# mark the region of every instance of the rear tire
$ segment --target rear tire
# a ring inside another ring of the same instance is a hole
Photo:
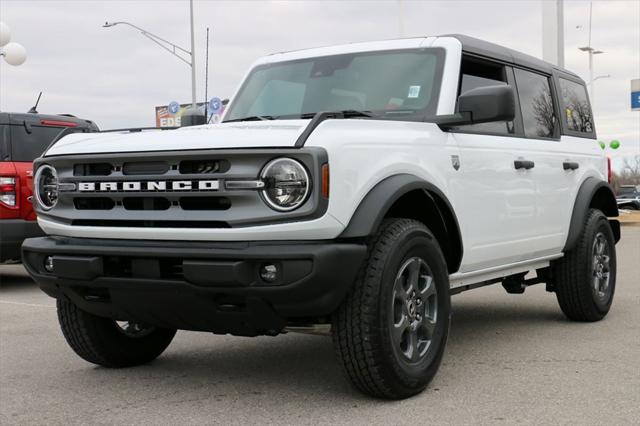
[[[158,357],[170,344],[177,330],[172,330],[140,325],[132,322],[121,325],[112,319],[95,316],[80,309],[66,298],[60,296],[57,300],[58,318],[63,334],[69,345],[79,356],[88,362],[111,368],[118,368],[135,366],[147,363]]]
[[[434,236],[424,224],[411,219],[389,219],[384,222],[375,236],[371,237],[369,254],[349,294],[334,316],[332,329],[335,349],[347,376],[359,390],[371,396],[390,399],[406,398],[422,391],[436,374],[444,352],[448,335],[450,319],[450,299],[448,273],[444,257]]]
[[[612,303],[615,290],[616,276],[616,257],[614,236],[607,218],[600,210],[590,209],[585,220],[583,231],[575,247],[569,251],[565,253],[564,257],[554,262],[553,271],[557,300],[564,314],[571,320],[592,322],[602,320],[609,311]]]

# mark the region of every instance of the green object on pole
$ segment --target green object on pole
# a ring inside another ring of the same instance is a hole
[[[606,144],[602,141],[598,141],[598,143],[603,151],[606,148]]]
[[[618,149],[620,146],[620,142],[617,140],[612,140],[609,145],[611,149]]]

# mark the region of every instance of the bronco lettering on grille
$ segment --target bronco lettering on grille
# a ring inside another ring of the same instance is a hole
[[[219,188],[219,180],[181,180],[179,181],[145,181],[101,182],[78,182],[78,190],[81,192],[144,192],[167,191],[217,191]]]

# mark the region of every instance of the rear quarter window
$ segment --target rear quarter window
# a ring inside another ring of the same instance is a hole
[[[64,128],[58,127],[30,126],[30,133],[24,125],[11,125],[11,161],[30,162],[41,156],[46,148]]]
[[[552,138],[556,137],[556,119],[549,81],[548,77],[535,73],[520,69],[515,69],[515,75],[523,121],[525,136],[529,138]]]
[[[560,95],[563,107],[563,120],[567,130],[573,132],[586,136],[593,137],[595,132],[592,110],[588,99],[586,87],[582,84],[567,80],[559,77]]]
[[[0,124],[0,161],[10,161],[10,130],[9,125],[4,124]]]

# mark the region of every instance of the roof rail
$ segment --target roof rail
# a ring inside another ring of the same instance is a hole
[[[137,128],[126,128],[116,129],[102,130],[97,133],[123,132],[126,132],[133,133],[152,130],[174,130],[180,128],[178,127],[139,127]]]

